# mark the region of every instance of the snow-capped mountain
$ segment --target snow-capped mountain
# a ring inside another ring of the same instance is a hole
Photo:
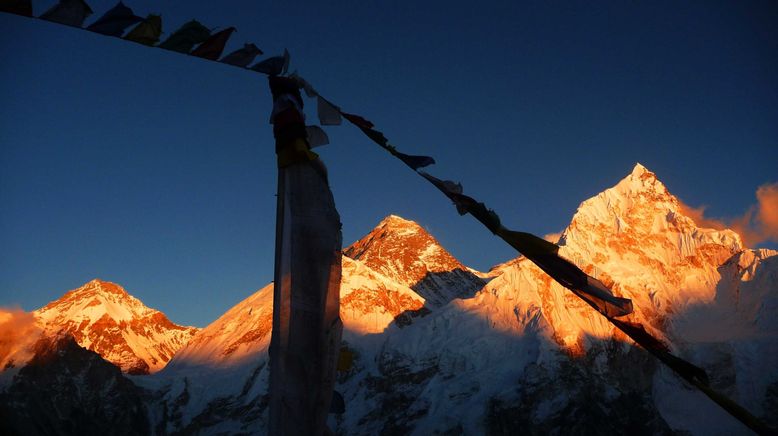
[[[560,254],[609,286],[616,295],[632,299],[635,312],[628,319],[642,323],[661,338],[669,314],[681,312],[691,305],[708,303],[713,300],[720,277],[717,267],[743,248],[739,236],[732,231],[698,228],[691,219],[681,213],[679,202],[651,172],[638,163],[630,174],[613,187],[581,203],[570,223],[559,239]],[[525,258],[521,257],[498,268],[500,273],[485,291],[497,298],[486,306],[501,307],[499,303],[513,299],[542,307],[545,318],[553,325],[556,339],[567,348],[582,350],[586,346],[582,342],[586,337],[603,338],[614,336],[613,327],[579,299],[553,281]],[[505,310],[513,310],[512,303]]]
[[[456,298],[469,298],[485,284],[479,273],[464,266],[438,243],[432,236],[416,223],[391,214],[380,222],[378,226],[364,237],[344,250],[345,255],[362,262],[367,266],[393,280],[411,288],[424,298],[430,307],[439,307]]]
[[[40,326],[48,333],[66,332],[72,335],[78,344],[89,350],[94,351],[129,374],[148,374],[162,369],[178,350],[190,340],[199,329],[192,327],[185,327],[174,324],[162,312],[146,307],[141,301],[130,295],[120,286],[114,283],[95,279],[76,289],[69,291],[61,297],[34,312]]]
[[[461,264],[418,224],[390,215],[366,236],[344,250],[341,290],[341,317],[345,323],[337,389],[345,398],[346,414],[332,416],[328,425],[341,434],[464,434],[569,433],[606,434],[632,432],[640,434],[749,434],[744,426],[625,337],[595,311],[520,255],[484,275]],[[632,298],[635,311],[626,319],[642,323],[653,334],[667,342],[674,353],[708,370],[712,385],[774,427],[778,421],[778,251],[745,249],[734,231],[702,228],[682,212],[679,202],[651,171],[639,164],[616,185],[581,203],[559,240],[560,253],[612,288],[616,295]],[[150,425],[155,434],[181,433],[227,434],[263,432],[267,417],[268,350],[272,325],[272,283],[246,298],[204,329],[195,333],[163,370],[148,376],[130,378],[143,391]],[[59,309],[61,323],[72,317],[74,326],[97,315],[78,318],[95,306],[85,298]],[[108,303],[100,303],[108,313],[119,313]]]

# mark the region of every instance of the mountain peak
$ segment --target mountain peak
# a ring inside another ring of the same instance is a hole
[[[427,233],[419,224],[414,221],[406,219],[397,215],[392,214],[384,218],[375,228],[384,228],[389,229],[395,232],[400,232],[403,234],[408,235],[420,232]]]
[[[684,215],[679,201],[653,173],[640,164],[636,164],[631,173],[610,188],[582,202],[560,240],[561,254],[579,265],[586,271],[595,275],[606,272],[611,280],[615,280],[622,291],[629,290],[636,306],[652,307],[662,299],[661,307],[668,307],[669,300],[686,303],[713,298],[710,291],[716,270],[725,260],[743,248],[738,235],[732,231],[699,228],[688,216]],[[661,274],[634,276],[635,271],[665,271]]]
[[[91,291],[102,292],[124,296],[129,296],[125,289],[116,283],[95,278],[76,290],[81,291]]]
[[[63,331],[72,334],[80,346],[96,352],[126,372],[137,374],[144,374],[158,370],[171,358],[173,353],[190,339],[198,329],[193,327],[185,327],[174,324],[161,312],[146,306],[139,300],[128,293],[118,284],[98,279],[94,279],[80,287],[65,293],[62,297],[33,312],[37,322],[46,332],[53,333]]]
[[[653,174],[644,166],[641,163],[637,162],[633,168],[631,175],[636,176],[640,176],[645,173],[649,173]]]
[[[649,170],[640,163],[636,163],[630,174],[625,177],[615,186],[611,189],[616,191],[624,196],[633,197],[640,195],[648,195],[653,202],[660,201],[673,202],[677,203],[677,199],[668,192],[664,184],[657,178],[656,174]]]
[[[450,271],[457,268],[465,268],[449,253],[434,238],[415,222],[395,215],[390,215],[385,218],[367,235],[344,250],[344,254],[349,257],[361,261],[373,269],[408,286],[412,286],[423,278],[428,272]]]
[[[344,255],[360,261],[372,269],[395,281],[412,289],[418,293],[433,306],[442,305],[454,298],[461,298],[472,294],[474,290],[483,286],[483,281],[444,249],[435,238],[415,222],[395,215],[390,215],[385,218],[367,235],[344,250]]]

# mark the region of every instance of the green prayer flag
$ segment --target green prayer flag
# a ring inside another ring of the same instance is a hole
[[[162,20],[160,15],[149,14],[146,19],[131,30],[124,38],[124,39],[150,46],[156,45],[162,32]]]
[[[210,34],[210,30],[194,19],[185,24],[164,41],[157,46],[164,49],[184,53],[189,53],[195,45],[203,42],[209,38]]]

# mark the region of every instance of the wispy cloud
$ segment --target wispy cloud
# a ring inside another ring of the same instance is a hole
[[[28,354],[31,352],[30,347],[40,336],[41,330],[37,325],[34,317],[32,313],[26,312],[18,308],[6,308],[0,307],[0,372],[7,365],[9,358],[19,357],[19,353]]]
[[[709,217],[705,215],[706,206],[692,207],[681,202],[681,213],[692,218],[698,226],[719,229],[730,228],[740,235],[745,245],[751,247],[767,241],[778,242],[778,183],[761,185],[756,192],[756,203],[748,208],[742,215],[730,219]]]
[[[550,233],[543,236],[543,240],[544,239],[549,242],[556,243],[558,242],[562,234],[562,232],[558,232],[554,233]]]

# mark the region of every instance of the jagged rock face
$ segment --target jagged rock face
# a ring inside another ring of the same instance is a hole
[[[109,361],[120,367],[124,372],[132,374],[146,374],[155,372],[164,367],[177,351],[191,339],[198,330],[194,327],[185,327],[174,324],[161,312],[147,307],[116,284],[95,279],[81,287],[71,291],[33,313],[40,324],[49,335],[63,330],[72,335],[80,346],[96,352]]]
[[[697,228],[691,218],[682,214],[679,202],[651,172],[638,163],[630,174],[613,187],[581,203],[570,224],[563,232],[559,242],[561,255],[610,286],[616,295],[632,299],[635,312],[627,319],[644,324],[655,335],[663,337],[668,319],[692,306],[712,302],[720,279],[719,266],[742,249],[740,238],[734,231]],[[542,308],[545,317],[553,327],[555,341],[566,348],[578,352],[585,350],[587,338],[623,337],[602,317],[593,311],[581,300],[552,280],[525,258],[519,258],[496,268],[497,276],[476,299],[483,299],[481,303],[500,308],[504,302],[513,301],[536,305]],[[515,305],[509,304],[501,309],[509,314]]]
[[[430,312],[425,307],[425,300],[411,289],[384,276],[361,262],[344,256],[342,264],[342,276],[340,298],[340,315],[344,324],[345,338],[354,335],[376,334],[381,333],[393,323],[403,326],[408,325],[415,318],[426,314]]]
[[[0,393],[0,433],[8,435],[61,434],[96,435],[149,435],[150,428],[142,390],[122,375],[119,369],[104,360],[98,354],[81,348],[70,335],[63,334],[58,336],[41,338],[34,346],[34,356],[16,375],[8,389]]]
[[[438,243],[432,236],[416,223],[391,214],[367,235],[344,250],[344,255],[362,262],[369,267],[398,283],[410,287],[425,299],[431,307],[440,307],[455,298],[467,298],[483,287],[485,282],[478,273],[464,266]]]
[[[710,302],[714,298],[716,284],[720,278],[717,268],[730,257],[743,249],[740,237],[733,231],[698,228],[690,217],[683,215],[678,199],[672,195],[654,174],[638,163],[631,173],[615,186],[582,203],[560,240],[560,254],[577,263],[591,274],[599,275],[603,281],[613,285],[615,292],[632,299],[639,312],[657,323],[668,313],[681,311],[690,305]]]

